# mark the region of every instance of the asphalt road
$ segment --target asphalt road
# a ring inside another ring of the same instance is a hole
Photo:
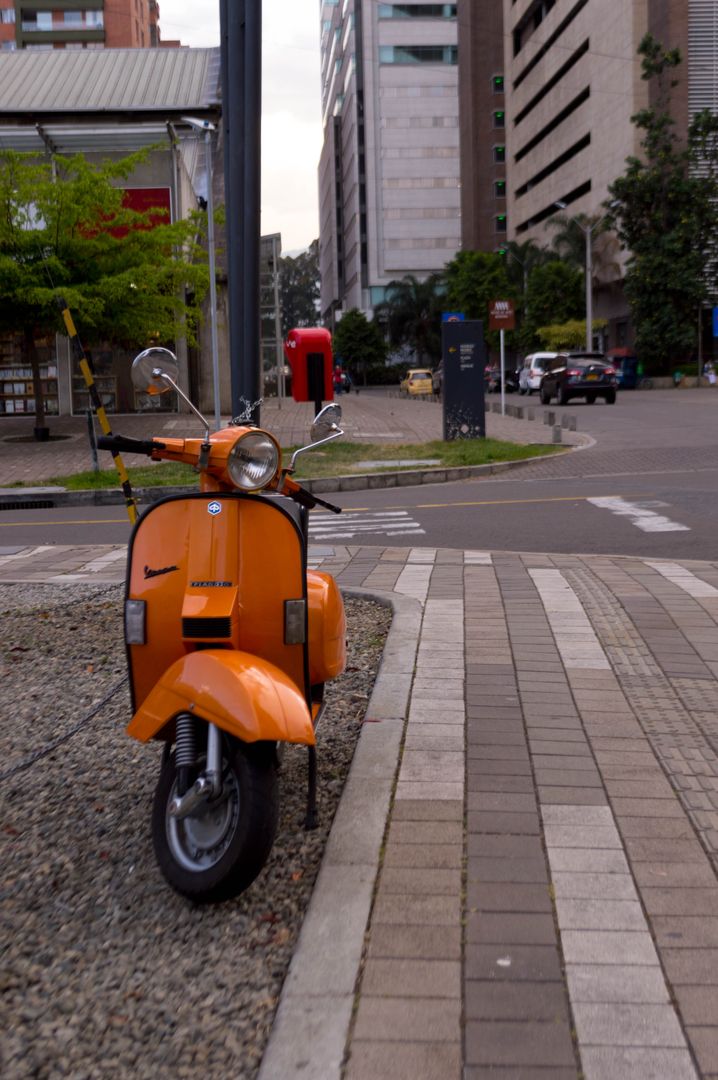
[[[529,464],[505,478],[489,478],[450,484],[328,495],[346,510],[342,516],[313,512],[312,541],[318,544],[346,543],[568,553],[639,554],[643,557],[714,559],[718,522],[718,394],[711,391],[654,391],[622,394],[616,407],[570,403],[580,430],[589,432],[598,442],[594,448],[563,457]],[[122,507],[4,512],[0,517],[0,548],[25,544],[122,543],[131,530]]]

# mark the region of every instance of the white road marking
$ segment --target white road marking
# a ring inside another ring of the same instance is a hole
[[[389,536],[412,535],[422,535],[426,532],[419,523],[410,518],[406,511],[386,511],[382,512],[354,514],[348,513],[338,518],[331,514],[312,514],[309,523],[309,534],[312,541],[332,539],[349,539],[360,534],[376,534]]]
[[[690,531],[689,527],[673,521],[649,508],[653,506],[664,506],[669,505],[655,500],[639,502],[630,502],[620,497],[596,497],[587,499],[588,502],[600,508],[606,509],[619,516],[627,517],[633,525],[646,532]]]
[[[646,560],[646,564],[690,595],[695,598],[718,597],[718,591],[715,587],[699,578],[687,569],[674,562],[656,562]]]

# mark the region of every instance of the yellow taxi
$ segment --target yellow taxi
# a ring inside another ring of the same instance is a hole
[[[405,377],[400,383],[400,391],[412,395],[430,394],[433,392],[432,373],[431,369],[410,369],[407,373]]]

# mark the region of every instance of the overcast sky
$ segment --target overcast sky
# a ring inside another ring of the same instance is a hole
[[[318,236],[317,168],[321,144],[319,41],[320,6],[317,0],[263,0],[262,223],[262,234],[281,232],[284,253],[296,251],[308,246]],[[163,40],[179,39],[183,45],[202,47],[219,45],[219,0],[160,0],[160,29]]]

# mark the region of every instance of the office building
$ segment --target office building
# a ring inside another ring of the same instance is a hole
[[[505,112],[503,19],[501,9],[497,12],[495,3],[484,0],[459,0],[458,9],[459,106],[461,157],[461,245],[468,250],[493,251],[507,240],[506,185],[506,123]]]
[[[640,135],[630,117],[652,102],[656,87],[642,80],[638,45],[648,31],[667,48],[679,47],[684,61],[678,71],[679,84],[673,89],[672,108],[677,133],[685,132],[691,114],[702,108],[718,109],[718,81],[714,64],[718,49],[718,8],[713,0],[503,0],[503,9],[489,0],[458,0],[461,115],[462,243],[467,248],[495,251],[503,239],[549,245],[554,234],[548,223],[555,214],[600,216],[611,182],[625,170],[626,158],[639,152]],[[614,249],[599,257],[606,238],[595,240],[596,283],[594,316],[608,319],[607,346],[629,344],[630,316],[620,282],[625,255]],[[505,160],[505,189],[500,171]],[[503,40],[503,58],[497,44]]]
[[[457,3],[378,3],[373,0],[322,0],[321,52],[324,141],[319,167],[321,312],[326,323],[331,326],[338,312],[356,307],[369,313],[384,297],[387,284],[409,273],[421,278],[442,269],[460,248],[460,169],[458,103]]]
[[[74,0],[69,4],[63,0],[0,0],[0,50],[25,49],[60,49],[139,48],[160,46],[159,5],[156,0],[112,0],[112,4],[99,0]]]

